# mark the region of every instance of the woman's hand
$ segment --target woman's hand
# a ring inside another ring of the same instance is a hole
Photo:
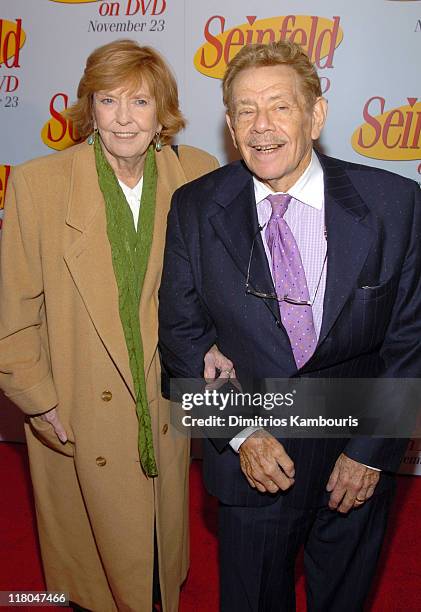
[[[66,432],[59,418],[56,408],[54,408],[49,411],[40,415],[39,415],[42,420],[49,423],[53,428],[58,438],[62,443],[66,443],[68,439]]]

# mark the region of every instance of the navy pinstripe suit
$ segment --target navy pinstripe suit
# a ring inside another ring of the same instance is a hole
[[[385,171],[318,155],[324,171],[328,263],[321,332],[315,354],[297,373],[287,334],[279,321],[279,310],[276,302],[245,295],[244,286],[251,243],[258,230],[252,176],[243,162],[235,162],[180,188],[175,194],[168,222],[167,241],[160,297],[160,348],[165,369],[173,377],[201,377],[204,354],[214,342],[233,361],[238,378],[285,378],[300,376],[347,378],[370,377],[419,377],[421,373],[421,201],[419,187],[415,182]],[[325,486],[337,457],[342,451],[357,461],[384,470],[375,494],[379,497],[394,485],[390,473],[397,469],[405,447],[405,440],[359,438],[348,440],[288,440],[283,442],[296,467],[296,480],[293,489],[276,495],[262,494],[250,487],[241,471],[238,458],[224,440],[206,441],[204,463],[205,481],[209,491],[218,497],[223,505],[254,512],[255,519],[264,515],[258,512],[294,512],[304,508],[320,508],[326,500]],[[257,240],[253,274],[259,281],[259,290],[269,293],[275,291],[260,236]],[[261,588],[258,602],[243,609],[292,610],[291,596],[286,597],[285,608],[263,602]],[[354,513],[349,522],[367,521],[365,508]],[[377,553],[373,547],[366,574],[371,576]],[[314,603],[313,609],[339,609],[326,604]],[[235,554],[242,558],[241,541],[237,539]],[[293,548],[303,541],[304,535],[295,538]],[[313,602],[321,601],[321,596],[313,593]],[[256,561],[261,570],[264,562]],[[385,527],[379,518],[376,523]]]

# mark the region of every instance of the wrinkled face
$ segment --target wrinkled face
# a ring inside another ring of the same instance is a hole
[[[310,162],[313,142],[320,134],[326,118],[327,104],[323,98],[318,98],[312,106],[308,104],[301,90],[299,75],[290,66],[280,65],[264,67],[251,67],[240,72],[235,78],[232,85],[232,104],[231,115],[227,115],[227,121],[234,143],[251,172],[275,191],[286,192],[299,178]]]
[[[130,93],[122,88],[106,91],[99,91],[94,94],[93,105],[94,119],[101,138],[105,155],[113,168],[116,161],[141,162],[144,158],[147,150],[154,137],[155,133],[160,131],[162,127],[159,123],[157,117],[156,103],[145,81],[137,91]]]

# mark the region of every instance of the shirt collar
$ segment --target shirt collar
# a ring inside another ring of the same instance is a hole
[[[324,184],[323,171],[318,157],[313,150],[310,163],[304,172],[295,183],[288,191],[292,197],[318,210],[322,210],[324,202]],[[262,200],[266,199],[268,195],[273,194],[273,191],[266,185],[253,176],[256,203],[260,203]]]
[[[124,183],[118,179],[119,184],[126,198],[127,199],[131,197],[135,198],[136,200],[140,200],[140,197],[142,192],[143,180],[143,176],[142,176],[137,184],[132,188],[129,187]]]

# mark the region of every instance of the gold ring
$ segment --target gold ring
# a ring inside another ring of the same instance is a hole
[[[358,497],[354,499],[356,500],[355,501],[359,503],[363,503],[367,500],[363,499],[359,499]]]
[[[229,375],[228,376],[230,375],[233,369],[234,368],[232,368],[228,370],[224,370],[225,373]]]

